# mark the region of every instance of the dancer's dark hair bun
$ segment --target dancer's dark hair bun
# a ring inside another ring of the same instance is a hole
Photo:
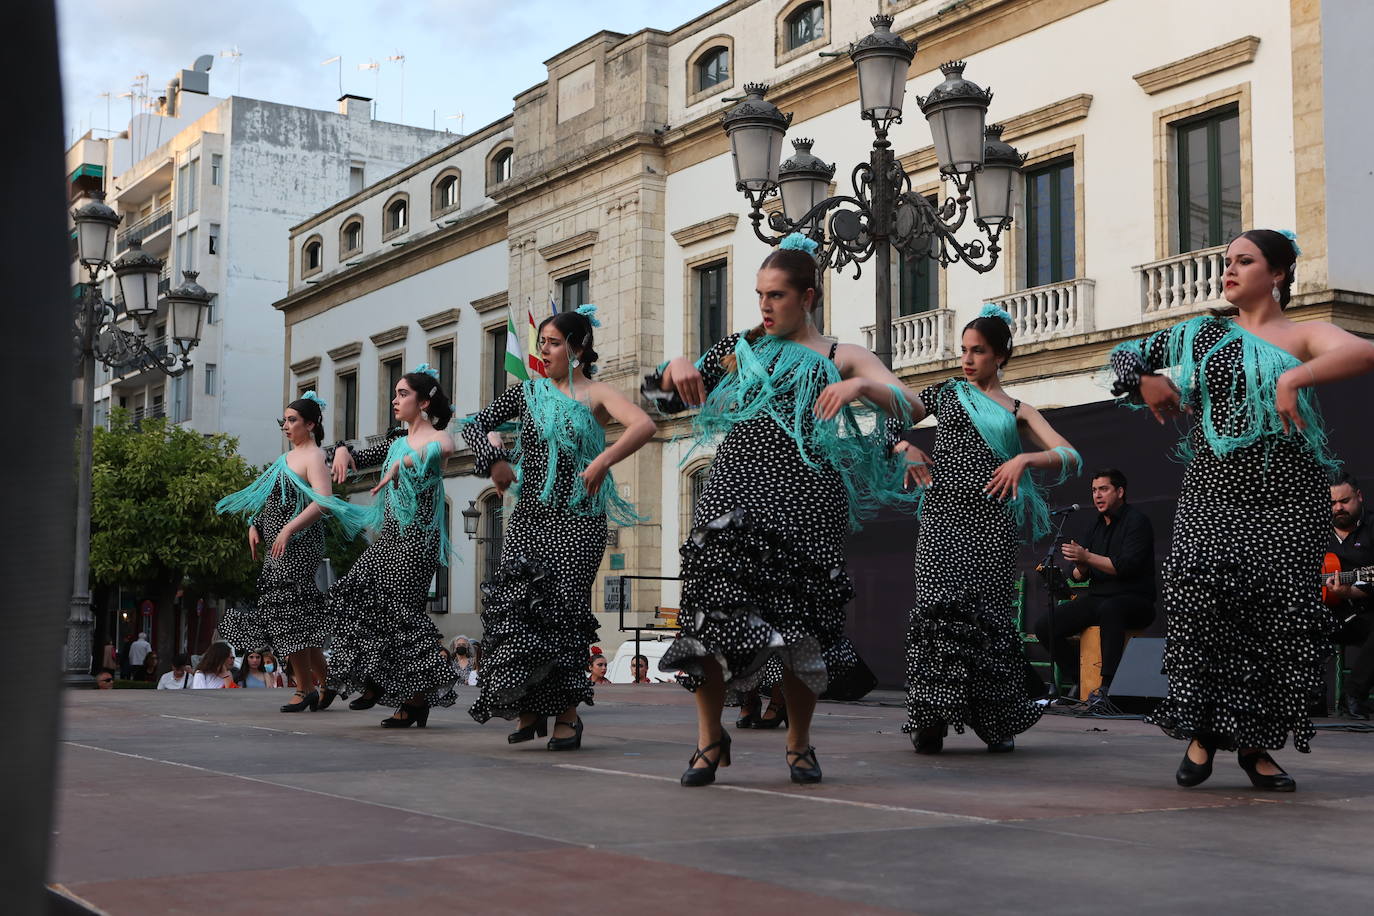
[[[591,379],[596,371],[594,367],[599,357],[594,347],[594,334],[591,320],[586,316],[570,308],[545,319],[537,326],[540,332],[550,323],[563,335],[569,351],[569,358],[575,355],[579,361],[579,367],[584,377]]]
[[[322,410],[318,402],[310,398],[302,397],[287,404],[288,409],[294,410],[304,421],[314,424],[313,434],[317,445],[321,444],[324,436]]]
[[[422,402],[429,401],[424,411],[435,428],[441,430],[447,426],[453,416],[454,411],[449,399],[436,378],[426,372],[407,372],[403,377],[409,387],[416,392],[418,400]]]

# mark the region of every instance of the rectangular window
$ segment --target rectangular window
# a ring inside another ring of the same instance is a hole
[[[204,368],[204,378],[205,388],[204,393],[209,396],[215,396],[217,393],[217,364],[206,364]]]
[[[176,186],[176,218],[184,217],[189,211],[188,206],[188,180],[189,164],[179,166],[177,171]]]
[[[305,392],[313,390],[318,391],[318,379],[309,379],[311,380],[297,382],[296,397],[302,397]]]
[[[378,432],[384,432],[396,424],[391,403],[393,399],[396,386],[404,374],[402,357],[382,361],[380,374],[381,386],[379,393],[379,411]]]
[[[211,223],[209,227],[208,236],[208,254],[215,256],[218,252],[220,229],[220,224]]]
[[[184,374],[174,377],[170,381],[170,419],[172,423],[180,423],[191,419],[191,400],[192,392],[193,368],[188,368]]]
[[[189,164],[188,178],[186,191],[187,203],[187,213],[194,213],[198,208],[198,185],[200,162],[199,158],[191,160]]]
[[[180,269],[184,270],[198,270],[198,228],[192,227],[186,232],[186,257],[185,266]]]
[[[427,611],[432,614],[448,614],[450,609],[450,567],[441,564],[436,567],[434,575],[430,583],[427,606]],[[445,523],[451,526],[453,520],[452,503],[445,497]]]
[[[486,539],[481,545],[483,552],[483,582],[494,578],[499,567],[504,535],[503,500],[499,495],[491,494],[482,501],[482,537]]]
[[[337,404],[335,408],[335,417],[336,437],[344,439],[354,439],[358,437],[358,381],[356,371],[351,371],[336,376],[335,396]]]
[[[219,187],[222,183],[223,177],[222,154],[211,154],[211,184]]]
[[[219,319],[218,308],[218,298],[217,294],[212,294],[210,300],[208,301],[205,320],[207,324],[213,324]]]
[[[728,270],[725,261],[694,269],[696,284],[696,304],[697,318],[696,327],[698,352],[703,353],[725,336]]]
[[[449,342],[432,346],[430,361],[433,366],[437,368],[440,374],[439,381],[442,389],[452,397],[454,389],[454,344]]]
[[[488,348],[489,378],[489,393],[488,400],[493,399],[503,393],[507,386],[507,375],[505,365],[505,361],[507,345],[507,327],[503,325],[490,329],[487,333]]]
[[[1240,233],[1242,212],[1239,114],[1235,106],[1175,125],[1178,200],[1178,253],[1221,245]]]
[[[589,302],[589,272],[583,272],[560,280],[559,311],[571,310]]]
[[[365,172],[363,164],[355,163],[350,167],[349,182],[349,194],[352,195],[361,191],[365,186]]]
[[[925,256],[908,258],[899,253],[893,253],[898,262],[896,274],[898,288],[897,317],[903,317],[922,313],[939,308],[939,288],[940,270],[938,262]]]
[[[1026,172],[1025,207],[1026,270],[1025,287],[1030,288],[1072,279],[1076,275],[1074,166],[1071,157]]]

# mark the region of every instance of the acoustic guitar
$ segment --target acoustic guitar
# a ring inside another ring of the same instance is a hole
[[[1336,577],[1338,585],[1351,585],[1357,582],[1374,582],[1374,567],[1363,567],[1350,570],[1342,570],[1340,561],[1336,554],[1328,552],[1324,556],[1321,575],[1322,587],[1322,601],[1329,606],[1338,606],[1342,600],[1331,595],[1326,583],[1332,576]]]

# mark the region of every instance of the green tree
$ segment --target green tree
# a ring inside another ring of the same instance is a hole
[[[325,524],[325,555],[330,561],[330,565],[336,578],[342,578],[347,575],[353,564],[370,543],[361,533],[351,538],[336,524]],[[332,486],[333,495],[346,501],[350,501],[350,494],[346,486],[334,482]]]
[[[114,410],[109,430],[96,428],[93,443],[91,574],[96,585],[140,587],[160,607],[168,608],[183,585],[187,596],[217,596],[236,601],[252,593],[256,571],[247,543],[242,519],[218,515],[213,508],[218,499],[251,483],[258,472],[236,453],[237,439],[220,434],[204,435],[154,418],[135,425],[124,410]],[[164,651],[170,644],[170,614],[168,618]]]

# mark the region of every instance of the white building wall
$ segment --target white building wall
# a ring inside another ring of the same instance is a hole
[[[1339,187],[1340,193],[1327,193],[1326,208],[1329,283],[1332,288],[1363,291],[1374,290],[1374,260],[1368,255],[1368,215],[1374,211],[1374,164],[1370,154],[1374,146],[1374,109],[1369,92],[1374,83],[1374,55],[1369,54],[1368,37],[1374,33],[1374,4],[1357,0],[1323,0],[1321,26],[1324,55],[1322,77],[1327,188]]]

